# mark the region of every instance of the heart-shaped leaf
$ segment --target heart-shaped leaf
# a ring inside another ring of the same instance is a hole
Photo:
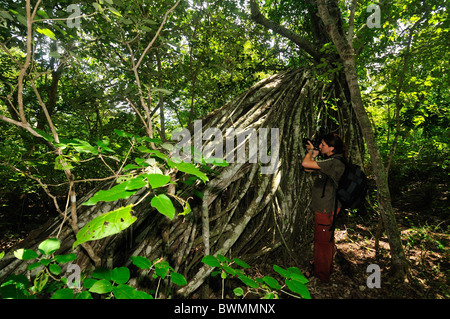
[[[73,248],[85,242],[89,241],[96,240],[118,233],[123,230],[127,228],[136,221],[136,217],[131,215],[131,209],[133,205],[130,205],[104,214],[97,217],[92,220],[87,224],[79,231],[77,235],[77,239],[73,245]]]
[[[175,215],[175,209],[172,202],[168,196],[164,194],[160,194],[160,195],[154,197],[151,201],[151,206],[155,208],[162,214],[170,218],[171,219],[173,219]]]

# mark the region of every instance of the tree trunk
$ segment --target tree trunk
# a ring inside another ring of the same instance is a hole
[[[324,83],[316,80],[320,77],[311,70],[295,69],[271,77],[258,83],[232,101],[210,114],[202,121],[203,129],[216,128],[223,132],[230,128],[257,131],[260,142],[263,129],[278,129],[279,149],[271,140],[270,132],[267,138],[272,158],[270,163],[254,163],[248,159],[243,162],[235,161],[228,166],[218,169],[219,175],[211,177],[206,185],[197,189],[203,193],[203,200],[197,199],[191,203],[192,211],[187,217],[177,216],[171,221],[154,210],[145,202],[135,207],[133,213],[138,219],[129,229],[118,234],[91,243],[92,248],[101,259],[104,266],[113,267],[130,264],[129,256],[138,255],[151,259],[165,257],[176,270],[186,276],[188,284],[177,291],[178,296],[187,297],[193,294],[213,270],[200,262],[206,252],[242,258],[249,262],[265,254],[281,249],[297,261],[307,257],[312,236],[312,216],[309,212],[311,185],[310,177],[302,171],[301,160],[305,154],[302,138],[311,136],[315,130],[320,112],[320,123],[344,136],[347,143],[353,146],[352,151],[355,160],[361,161],[363,148],[355,116],[343,90],[346,86],[339,74]],[[98,188],[78,201],[78,224],[79,228],[98,215],[138,201],[144,192],[140,191],[126,201],[99,204],[95,206],[81,206]],[[55,237],[59,232],[61,218],[57,217],[29,236],[20,246],[36,250],[38,244],[49,237]],[[0,262],[0,281],[10,273],[25,272],[26,262],[15,260],[11,251]],[[63,245],[58,254],[69,253],[75,239],[71,227],[65,224],[58,236]],[[78,258],[77,262],[84,271],[93,267],[92,262],[82,248],[76,248]],[[340,99],[338,111],[327,108],[326,100]],[[145,273],[135,276],[136,286],[143,285]],[[179,183],[176,190],[177,196],[190,190]],[[341,119],[345,124],[338,127],[329,118]],[[272,164],[274,169],[268,173],[263,173],[263,168]],[[246,143],[247,152],[252,144]]]
[[[345,76],[347,80],[351,96],[352,105],[358,119],[370,156],[378,192],[378,199],[380,211],[388,238],[391,250],[392,270],[395,277],[401,279],[405,278],[409,267],[406,258],[401,240],[400,234],[391,203],[390,193],[388,184],[387,175],[369,118],[365,110],[362,100],[358,81],[356,65],[353,48],[350,41],[346,40],[336,23],[339,21],[338,4],[331,0],[328,4],[326,0],[317,0],[319,14],[329,35],[336,47],[343,63]]]

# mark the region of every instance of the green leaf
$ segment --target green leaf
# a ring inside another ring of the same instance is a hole
[[[38,262],[28,265],[27,269],[30,270],[36,269],[37,268],[41,266],[42,266],[42,264],[40,260],[39,262]]]
[[[102,279],[111,280],[111,270],[106,268],[100,267],[94,270],[91,275],[92,277],[93,278],[98,279]]]
[[[155,274],[163,279],[167,276],[170,269],[171,268],[167,261],[162,261],[160,262],[155,264]]]
[[[26,17],[19,14],[17,16],[18,21],[25,26],[27,26],[27,19]]]
[[[104,151],[110,152],[114,153],[114,150],[109,147],[109,142],[110,144],[109,140],[105,140],[107,139],[99,141],[96,142],[97,146],[98,146]]]
[[[25,275],[17,275],[13,274],[8,276],[0,286],[1,295],[3,299],[34,299],[34,297],[30,295],[27,289],[30,287],[28,280]]]
[[[34,286],[37,291],[40,292],[43,290],[48,281],[49,277],[49,275],[45,272],[41,271],[43,272],[38,273],[34,281]]]
[[[307,299],[311,299],[311,297],[309,292],[306,286],[295,280],[287,279],[286,279],[285,283],[292,292],[299,294],[302,298]]]
[[[277,299],[279,298],[276,298],[276,294],[272,293],[267,293],[264,297],[263,299],[275,299],[275,298]]]
[[[145,147],[145,146],[142,146],[138,147],[138,150],[145,153],[148,153],[161,159],[166,161],[169,165],[173,165],[174,164],[172,160],[166,155],[157,150],[151,150]]]
[[[135,299],[135,294],[136,290],[132,287],[128,285],[126,285],[122,284],[118,286],[113,288],[113,292],[116,299]]]
[[[89,289],[98,281],[92,278],[86,278],[82,283],[82,284],[85,289]]]
[[[268,276],[267,276],[263,278],[264,283],[265,283],[270,287],[277,290],[281,289],[281,286],[275,278]]]
[[[170,276],[172,282],[177,285],[182,286],[187,284],[187,282],[184,276],[181,274],[174,272],[172,272]]]
[[[133,137],[133,134],[128,133],[121,130],[115,129],[114,130],[114,131],[118,136],[123,137]]]
[[[69,170],[74,168],[74,166],[70,164],[64,156],[65,155],[61,155],[55,158],[55,164],[54,169],[57,170]]]
[[[159,174],[146,174],[148,180],[150,184],[153,189],[161,187],[165,185],[170,182],[170,176]]]
[[[45,266],[47,266],[51,263],[52,259],[46,258],[44,258],[40,260],[40,263]]]
[[[117,267],[119,268],[114,268],[111,273],[111,280],[115,282],[117,284],[125,284],[130,278],[130,272],[128,268],[126,267]]]
[[[216,277],[217,275],[222,273],[222,270],[216,270],[211,273],[211,277]]]
[[[144,141],[151,143],[161,144],[162,142],[163,141],[159,138],[152,138],[145,136],[141,138]]]
[[[25,289],[29,288],[30,285],[28,280],[26,276],[22,274],[18,275],[12,274],[5,279],[0,286],[1,287],[3,287],[7,285],[15,284],[20,287],[20,288]]]
[[[154,88],[150,90],[154,93],[162,93],[166,95],[168,95],[172,94],[172,91],[167,89],[161,88]]]
[[[74,293],[72,289],[68,288],[64,288],[64,289],[57,290],[52,296],[51,299],[73,299],[74,297]]]
[[[17,259],[24,260],[28,260],[33,259],[38,257],[38,255],[35,251],[27,249],[19,249],[15,251],[14,250],[14,254]]]
[[[97,3],[94,2],[92,5],[95,9],[96,11],[101,12],[103,11],[102,7]]]
[[[290,279],[300,282],[301,284],[305,284],[308,283],[308,280],[303,274],[291,273],[291,277]]]
[[[0,260],[4,257],[5,253],[4,251],[0,253]]]
[[[291,275],[292,274],[288,271],[276,265],[275,266],[274,264],[273,269],[282,276],[289,279]]]
[[[210,164],[212,164],[216,166],[224,167],[229,166],[229,163],[224,159],[213,157],[209,157],[211,158],[205,158],[205,163]]]
[[[139,176],[137,177],[132,179],[125,183],[126,184],[125,187],[126,190],[137,190],[147,185],[147,183],[148,182],[144,181],[144,176]]]
[[[41,243],[38,247],[42,254],[46,255],[50,255],[56,251],[60,248],[60,243],[58,239],[56,238],[49,238]]]
[[[133,195],[137,191],[135,190],[130,191],[126,189],[128,182],[124,182],[117,185],[108,190],[100,190],[92,197],[86,202],[83,205],[87,206],[96,205],[98,202],[103,201],[107,202],[116,201],[120,199],[127,199]]]
[[[221,267],[221,263],[219,261],[216,257],[211,255],[208,255],[204,257],[203,256],[202,261],[203,263],[211,267]]]
[[[93,146],[88,142],[80,139],[73,139],[75,140],[66,141],[65,144],[73,146],[76,151],[80,153],[89,153],[94,155],[98,155],[98,148]]]
[[[121,13],[116,9],[114,7],[110,6],[108,6],[108,7],[111,12],[117,16],[122,17]]]
[[[9,11],[16,15],[18,19],[19,22],[25,26],[27,26],[27,18],[20,14],[16,11],[12,9],[9,9]]]
[[[37,12],[38,15],[45,19],[49,19],[49,17],[46,12],[41,9],[40,8]]]
[[[49,268],[50,272],[54,275],[59,275],[61,272],[61,267],[59,265],[55,264],[51,263],[53,264],[50,264]]]
[[[110,236],[118,233],[123,230],[127,228],[135,222],[137,218],[131,215],[131,210],[133,205],[130,205],[104,214],[97,217],[92,220],[81,229],[77,234],[77,239],[73,245],[73,249],[77,246],[85,242],[89,241],[96,240]]]
[[[0,11],[0,16],[2,16],[2,17],[11,21],[13,21],[14,20],[12,16],[6,11],[2,11],[1,13]]]
[[[25,290],[20,289],[20,288],[13,284],[9,284],[1,287],[0,290],[1,296],[2,294],[2,299],[37,299],[33,296],[29,296],[31,295]]]
[[[228,266],[224,265],[223,268],[227,273],[233,276],[236,275],[236,271],[232,268]]]
[[[209,180],[207,176],[202,172],[194,165],[192,163],[188,163],[182,162],[180,163],[174,163],[174,165],[177,169],[181,171],[189,174],[194,175],[204,182],[206,182]]]
[[[93,284],[92,286],[89,290],[89,292],[91,292],[99,294],[103,294],[108,293],[112,291],[113,287],[109,281],[105,279],[102,279]]]
[[[36,263],[34,263],[30,265],[28,265],[27,269],[30,270],[32,270],[40,267],[41,265],[42,267],[42,263],[39,261]]]
[[[250,287],[255,289],[259,287],[258,283],[252,279],[246,276],[241,275],[237,277],[245,284]]]
[[[233,291],[235,295],[239,297],[242,296],[243,296],[244,292],[242,288],[238,287],[239,288],[235,288]]]
[[[135,295],[134,299],[154,299],[153,296],[142,291],[135,291]]]
[[[53,40],[57,40],[55,34],[50,30],[46,28],[44,29],[42,29],[38,27],[36,30],[38,32],[52,39]]]
[[[123,171],[126,171],[136,169],[140,169],[144,167],[142,166],[141,166],[133,164],[127,164],[123,169]]]
[[[250,268],[250,265],[249,265],[245,262],[238,258],[233,258],[233,261],[239,266],[243,268],[247,268],[246,269]]]
[[[290,273],[289,279],[291,279],[299,282],[303,284],[304,284],[308,283],[308,279],[304,276],[300,269],[296,267],[290,267],[286,270]]]
[[[162,214],[168,217],[172,220],[174,218],[175,214],[175,209],[172,202],[168,196],[164,194],[160,194],[160,195],[153,197],[151,201],[151,206],[155,208]]]
[[[182,215],[187,215],[191,212],[191,208],[189,203],[187,202],[186,201],[185,206],[182,213],[179,213],[179,215],[184,216]]]
[[[93,298],[89,291],[82,291],[82,292],[76,295],[75,299],[79,300],[80,299],[93,299]]]
[[[198,198],[203,199],[203,193],[202,193],[199,191],[195,189],[194,190],[193,192]]]
[[[144,257],[140,256],[133,256],[129,258],[131,259],[133,264],[139,268],[142,269],[149,269],[153,266],[152,265],[151,261]]]
[[[76,254],[71,253],[73,254],[61,255],[56,255],[55,257],[55,261],[61,264],[73,261],[77,259],[77,258]]]
[[[220,254],[216,254],[218,255],[216,256],[218,260],[222,263],[229,263],[232,261],[229,258],[224,256]]]

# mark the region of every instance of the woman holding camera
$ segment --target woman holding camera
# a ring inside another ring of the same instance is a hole
[[[316,150],[309,140],[306,146],[308,152],[302,162],[305,171],[314,173],[314,181],[312,195],[311,207],[315,215],[314,240],[314,254],[313,269],[314,275],[324,282],[329,282],[330,273],[332,268],[335,250],[333,224],[333,220],[339,212],[340,208],[340,203],[336,199],[336,187],[345,169],[345,165],[335,157],[345,157],[345,147],[341,138],[336,133],[332,133],[324,135],[319,146]],[[320,160],[315,160],[320,153],[324,158]]]

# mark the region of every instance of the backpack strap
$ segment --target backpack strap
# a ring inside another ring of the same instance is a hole
[[[330,242],[332,242],[334,238],[334,234],[335,232],[337,215],[338,203],[337,193],[338,189],[338,183],[334,182],[333,185],[335,192],[335,196],[334,194],[335,200],[334,205],[332,211],[332,218],[333,218],[331,227],[330,228],[331,235],[330,238]],[[338,159],[340,161],[345,165],[347,165],[347,164],[346,160],[342,157],[338,156],[333,156],[334,159]]]

